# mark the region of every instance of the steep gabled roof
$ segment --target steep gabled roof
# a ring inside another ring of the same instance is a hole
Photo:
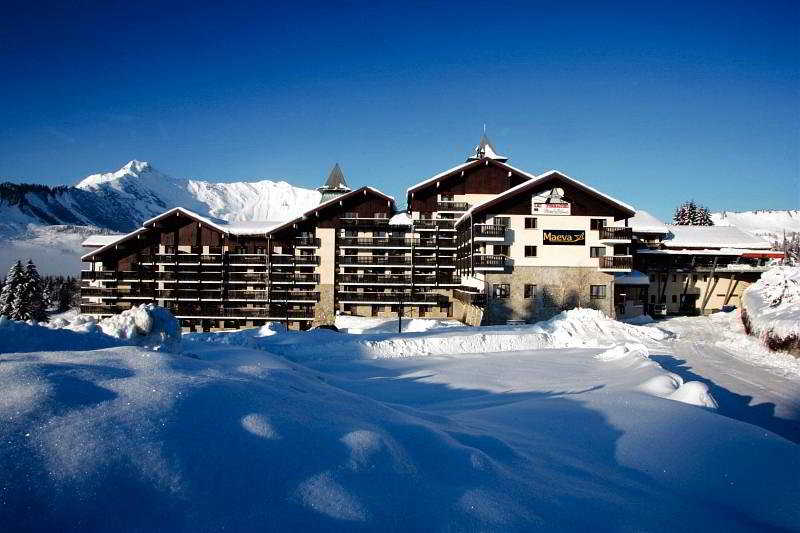
[[[175,207],[143,222],[142,227],[137,229],[130,233],[118,236],[113,240],[107,240],[104,245],[82,256],[84,262],[93,256],[117,246],[121,243],[130,239],[149,229],[158,221],[175,214],[186,216],[204,224],[226,235],[256,235],[265,234],[280,223],[269,221],[256,221],[217,223],[203,216],[182,207]]]
[[[502,155],[498,155],[494,146],[489,139],[485,132],[483,133],[479,142],[474,151],[475,153],[469,156],[467,160],[469,161],[474,160],[479,160],[485,157],[502,162],[506,162],[508,158]]]
[[[307,211],[301,215],[293,219],[271,229],[269,233],[273,233],[307,219],[307,218],[320,211],[337,203],[353,197],[359,194],[364,194],[368,191],[378,195],[386,199],[394,205],[394,198],[378,190],[368,186],[364,186],[360,188],[338,196],[319,205]]]
[[[637,212],[633,207],[601,192],[594,188],[587,185],[556,170],[551,170],[538,176],[534,176],[514,168],[509,165],[500,163],[504,166],[530,178],[529,180],[509,189],[503,193],[498,194],[492,198],[474,206],[467,211],[457,220],[456,225],[458,225],[470,217],[485,210],[485,209],[517,194],[523,193],[532,188],[544,182],[548,179],[554,176],[558,176],[578,188],[592,195],[602,199],[614,205],[623,211],[627,211],[631,217]]]
[[[329,175],[323,187],[323,188],[338,189],[349,189],[342,171],[338,162],[334,166]]]

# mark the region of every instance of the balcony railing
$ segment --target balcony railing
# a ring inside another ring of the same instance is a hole
[[[347,226],[367,227],[382,226],[387,226],[389,222],[389,218],[349,218],[341,217],[339,220],[342,225]]]
[[[368,246],[379,247],[383,246],[396,247],[410,247],[419,244],[419,239],[391,238],[385,238],[377,237],[371,238],[343,237],[339,239],[339,246]]]
[[[490,225],[474,224],[474,237],[505,237],[506,230],[506,226],[494,225]]]
[[[599,231],[599,240],[632,240],[632,228],[628,227],[613,227],[607,226],[605,227],[601,227]]]
[[[115,314],[123,311],[129,308],[113,305],[106,305],[88,304],[86,305],[80,305],[80,312],[83,314]]]
[[[465,202],[445,201],[441,201],[436,204],[437,211],[444,211],[463,212],[469,210],[471,206]]]
[[[271,259],[272,264],[283,265],[317,265],[321,262],[319,256],[313,255],[290,255],[273,255]]]
[[[220,317],[243,318],[268,318],[285,319],[283,318],[295,319],[314,318],[314,313],[313,309],[288,309],[284,306],[273,305],[260,308],[232,307],[229,306],[221,307],[195,306],[177,305],[174,304],[166,306],[175,316]]]
[[[116,280],[117,271],[87,271],[85,270],[81,272],[81,280]]]
[[[313,246],[320,247],[320,239],[313,237],[298,237],[293,240],[293,244],[296,246]]]
[[[272,272],[269,276],[270,281],[274,283],[319,283],[319,274],[303,273],[290,273]]]
[[[630,256],[603,256],[599,258],[599,265],[600,269],[621,269],[630,270],[633,266],[633,258]]]
[[[338,256],[337,258],[340,264],[345,265],[411,265],[411,258],[403,256],[350,256],[344,255],[346,256]]]
[[[455,221],[450,219],[420,219],[412,221],[415,229],[433,229],[437,228],[444,229],[453,229]]]
[[[342,274],[337,277],[337,281],[340,283],[367,283],[371,284],[375,283],[394,284],[399,284],[410,285],[412,281],[411,276],[396,276],[377,274]]]
[[[296,301],[305,301],[316,302],[320,300],[320,295],[318,292],[306,291],[256,291],[232,290],[227,293],[229,300],[250,300],[273,301],[283,301],[287,300]]]
[[[506,262],[506,256],[500,255],[474,255],[473,258],[473,263],[472,263],[474,267],[504,267]]]
[[[268,264],[268,257],[263,254],[228,254],[228,262],[231,264],[251,264],[264,265]]]
[[[336,295],[339,302],[369,302],[392,303],[439,303],[447,299],[443,296],[438,294],[424,293],[401,293],[379,292],[340,292]]]

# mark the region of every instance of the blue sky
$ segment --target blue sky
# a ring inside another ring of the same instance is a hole
[[[356,3],[294,6],[258,2],[224,5],[133,3],[62,2],[49,5],[6,4],[0,26],[0,176],[17,181],[72,183],[89,173],[113,170],[136,157],[171,175],[223,180],[262,177],[313,188],[322,182],[335,161],[340,162],[352,186],[371,184],[402,200],[407,186],[463,161],[480,136],[484,122],[496,147],[516,166],[535,173],[555,168],[666,219],[679,202],[691,198],[714,209],[800,208],[800,30],[798,2],[655,2],[645,4],[548,2],[373,5]]]

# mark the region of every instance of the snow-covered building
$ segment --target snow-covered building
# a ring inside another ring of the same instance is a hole
[[[142,302],[155,302],[172,310],[185,327],[209,329],[253,326],[278,319],[300,329],[332,322],[336,313],[371,316],[455,317],[471,325],[540,320],[569,307],[595,307],[612,316],[631,317],[645,312],[647,304],[674,300],[669,279],[691,267],[696,279],[707,257],[710,278],[719,277],[725,268],[755,272],[769,255],[768,244],[732,228],[685,228],[671,226],[555,169],[537,176],[511,166],[485,134],[465,162],[413,185],[407,191],[407,210],[398,212],[393,198],[369,186],[351,190],[337,163],[320,189],[322,202],[287,222],[219,222],[178,207],[145,221],[141,228],[127,235],[87,240],[89,270],[83,271],[83,312],[101,315],[114,314]],[[696,291],[684,288],[682,299],[688,301]],[[702,294],[715,292],[717,282],[712,286]],[[712,309],[718,303],[709,297]]]
[[[636,267],[649,275],[648,306],[660,306],[661,310],[671,314],[690,314],[715,312],[728,305],[739,306],[741,296],[746,288],[760,277],[772,260],[783,258],[783,252],[772,250],[769,242],[745,232],[733,226],[696,226],[666,225],[667,232],[659,241],[647,240],[635,251]]]

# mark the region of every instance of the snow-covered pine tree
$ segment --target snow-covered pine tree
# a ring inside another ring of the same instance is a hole
[[[679,205],[676,209],[673,220],[676,225],[692,225],[692,221],[697,207],[693,200],[690,200]]]
[[[692,219],[692,225],[699,226],[713,226],[709,209],[704,206],[695,205],[697,206],[693,214]]]
[[[32,260],[28,260],[25,271],[25,280],[22,294],[25,301],[25,307],[27,314],[20,320],[33,320],[39,322],[47,320],[46,303],[44,297],[43,283],[36,267]]]
[[[22,263],[19,260],[11,266],[5,280],[2,292],[0,292],[0,314],[12,319],[16,319],[13,312],[15,297],[20,287],[24,281],[25,273]]]
[[[680,204],[675,212],[673,219],[675,225],[681,225],[710,226],[713,224],[709,210],[705,207],[697,205],[693,200]]]

